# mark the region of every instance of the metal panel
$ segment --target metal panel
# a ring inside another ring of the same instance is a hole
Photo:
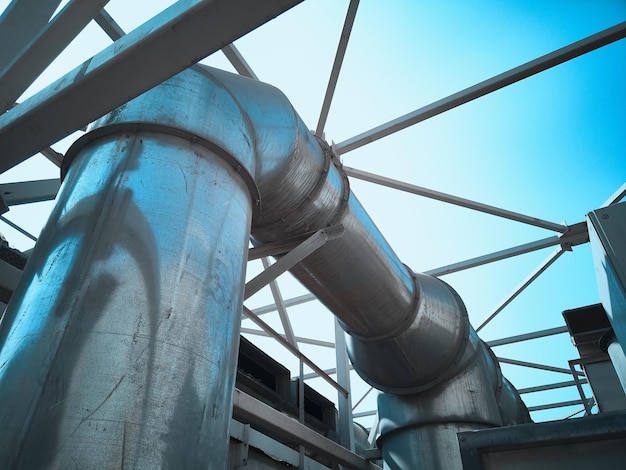
[[[601,208],[588,214],[590,237],[601,301],[619,342],[626,353],[626,202]],[[621,382],[626,382],[626,378],[620,377]]]

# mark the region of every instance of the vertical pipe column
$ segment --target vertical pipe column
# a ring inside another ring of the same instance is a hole
[[[251,191],[244,178],[216,150],[194,142],[180,132],[156,132],[139,128],[136,132],[117,129],[86,140],[70,166],[53,213],[38,242],[2,324],[0,362],[0,468],[25,469],[52,468],[195,468],[222,469],[227,467],[229,433],[248,240],[252,214]],[[198,89],[185,78],[178,77],[127,106],[128,111],[138,106],[162,114],[171,124],[175,112],[162,107],[164,98],[179,102],[182,112],[210,106],[206,101],[185,100],[184,92]],[[103,122],[123,121],[124,109],[106,118]]]

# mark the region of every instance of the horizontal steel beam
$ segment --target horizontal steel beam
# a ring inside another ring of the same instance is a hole
[[[318,298],[314,295],[309,293],[310,294],[304,294],[300,296],[294,297],[283,301],[285,307],[289,307],[316,300]],[[258,316],[265,314],[270,313],[277,310],[276,304],[271,304],[253,309],[252,308],[252,312]]]
[[[113,44],[29,99],[0,116],[0,149],[3,149],[0,162],[0,174],[46,147],[194,64],[302,1],[298,0],[242,0],[235,2],[228,0],[189,0],[178,2],[128,34],[122,37]]]
[[[524,334],[512,336],[486,342],[487,345],[492,348],[498,346],[536,339],[545,337],[564,333],[568,333],[568,329],[566,325],[554,328],[542,330]]]
[[[626,37],[626,21],[622,23],[576,42],[479,83],[433,103],[346,140],[336,145],[336,153],[344,154],[372,142],[478,98],[553,67]]]
[[[58,167],[60,168],[64,157],[62,154],[49,147],[48,147],[41,150],[41,154]]]
[[[295,340],[299,343],[306,344],[328,348],[335,349],[335,344],[331,342],[318,340],[299,336],[295,336]],[[272,335],[263,330],[258,330],[249,328],[241,327],[241,333],[246,334],[265,337],[272,337]],[[281,337],[286,340],[286,335],[282,334],[281,333]],[[316,377],[319,375],[315,374],[313,375]]]
[[[505,358],[497,357],[497,360],[501,363],[509,364],[519,366],[554,372],[572,375],[573,371],[563,368],[541,364],[531,362]],[[585,374],[582,372],[575,371],[575,374],[582,377]]]
[[[50,179],[46,180],[41,180],[21,182],[0,184],[0,196],[7,206],[25,204],[51,200],[55,199],[57,193],[61,184],[59,179]]]
[[[358,8],[359,0],[351,0],[348,9],[340,37],[331,72],[324,98],[320,114],[316,128],[315,135],[322,137],[336,86],[352,29]]]
[[[594,403],[593,398],[590,398],[585,401],[580,399],[576,400],[567,401],[551,403],[542,405],[532,406],[528,407],[529,412],[545,410],[563,407],[588,404],[589,406],[593,406]]]
[[[301,240],[297,241],[285,241],[273,242],[257,246],[249,249],[248,252],[248,262],[270,256],[277,256],[282,255],[290,251],[300,244]]]
[[[518,394],[523,394],[532,393],[556,389],[569,387],[578,385],[574,379],[570,381],[565,381],[531,387],[523,388],[518,390]],[[587,380],[583,378],[579,378],[577,383],[583,384],[587,383]]]
[[[286,468],[298,468],[300,461],[300,455],[298,451],[283,444],[255,429],[232,418],[230,428],[230,435],[231,439],[237,442],[244,443],[251,448],[260,450],[264,462],[267,457],[277,461],[276,468],[283,468],[283,466],[290,465]],[[308,470],[328,470],[330,468],[304,455],[304,467]],[[250,455],[253,452],[247,451],[248,457],[241,467],[236,466],[232,468],[243,468],[247,466],[251,468],[256,468],[255,463],[254,454]]]
[[[426,274],[437,277],[461,271],[510,258],[560,244],[558,235],[542,239],[484,255],[448,265],[425,271]]]
[[[333,462],[350,469],[379,470],[379,467],[318,433],[290,417],[279,412],[262,402],[235,388],[233,400],[233,413],[254,424],[266,430],[273,435],[279,436],[304,447],[329,459]]]

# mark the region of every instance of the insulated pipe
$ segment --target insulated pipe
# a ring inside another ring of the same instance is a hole
[[[72,161],[50,219],[40,237],[1,325],[0,380],[0,468],[23,469],[54,468],[193,468],[222,469],[227,467],[229,433],[247,250],[255,189],[250,187],[244,142],[234,158],[215,143],[209,109],[218,90],[206,86],[206,79],[197,72],[185,72],[104,118],[67,153]],[[245,120],[218,123],[221,134],[237,134],[246,128]],[[226,92],[219,105],[234,111],[239,109]]]

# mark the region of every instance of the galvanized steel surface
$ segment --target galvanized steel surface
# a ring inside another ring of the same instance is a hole
[[[24,278],[3,321],[0,384],[2,392],[0,455],[2,468],[226,468],[228,437],[251,209],[250,192],[236,171],[210,150],[177,137],[143,132],[104,136],[80,151],[70,168],[56,206],[24,273]]]

